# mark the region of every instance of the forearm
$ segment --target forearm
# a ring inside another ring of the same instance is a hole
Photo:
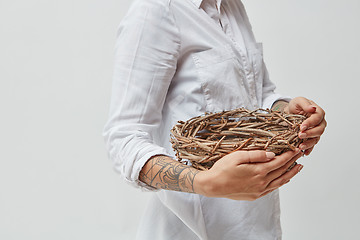
[[[151,186],[159,189],[163,189],[184,192],[195,193],[196,188],[194,180],[195,180],[195,177],[200,171],[192,167],[183,164],[167,156],[159,155],[153,157],[149,159],[142,169],[139,176],[139,180]]]
[[[256,150],[254,151],[236,151],[226,155],[217,161],[212,168],[206,171],[200,171],[192,167],[183,164],[169,157],[161,155],[155,156],[149,159],[140,173],[139,179],[145,183],[156,188],[200,194],[209,197],[222,197],[237,200],[254,200],[267,194],[285,184],[302,169],[300,166],[292,168],[289,172],[287,169],[302,155],[297,151],[289,151],[278,156],[272,153],[263,151]]]
[[[275,111],[279,111],[282,112],[286,111],[289,103],[283,100],[278,100],[280,101],[277,101],[272,105],[271,110]]]

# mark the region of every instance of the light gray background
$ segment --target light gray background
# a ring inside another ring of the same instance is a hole
[[[125,184],[113,170],[110,162],[107,158],[101,133],[108,111],[113,61],[113,51],[116,29],[132,0],[61,0],[0,0],[0,161],[0,239],[34,239],[38,240],[79,239],[133,239],[138,222],[149,197],[149,193],[143,193]],[[265,58],[273,81],[278,85],[278,92],[293,96],[301,95],[313,99],[327,111],[328,130],[311,156],[300,161],[305,165],[303,172],[281,190],[284,240],[357,239],[360,224],[359,215],[360,190],[359,171],[359,100],[360,52],[360,0],[244,0],[257,39],[264,43]]]

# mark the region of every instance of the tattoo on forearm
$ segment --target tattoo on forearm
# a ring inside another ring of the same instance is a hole
[[[284,109],[288,104],[287,102],[283,101],[278,101],[274,103],[271,109],[271,110],[276,111],[283,111]]]
[[[196,175],[199,171],[191,167],[172,160],[165,156],[155,156],[148,161],[146,165],[146,169],[143,169],[140,173],[139,179],[147,184],[156,188],[163,189],[178,191],[194,193],[194,179]]]

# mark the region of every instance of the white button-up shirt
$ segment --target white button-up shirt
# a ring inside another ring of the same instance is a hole
[[[104,128],[104,135],[108,151],[115,168],[126,181],[138,187],[155,192],[139,227],[138,239],[160,240],[207,239],[219,240],[246,239],[281,239],[279,198],[277,190],[253,202],[232,200],[220,198],[209,198],[194,194],[154,189],[139,181],[139,173],[148,159],[152,156],[160,154],[175,157],[169,139],[170,130],[178,120],[184,120],[206,113],[244,107],[250,109],[261,108],[270,108],[276,100],[288,99],[274,93],[275,86],[269,79],[262,57],[262,45],[256,42],[244,8],[240,0],[135,0],[120,26],[116,43],[115,66],[109,119]]]

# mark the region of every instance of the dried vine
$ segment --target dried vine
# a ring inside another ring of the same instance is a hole
[[[307,117],[301,115],[287,114],[275,111],[260,109],[250,111],[243,108],[215,113],[208,113],[202,116],[198,116],[190,119],[185,122],[180,121],[171,129],[171,140],[172,146],[176,153],[177,158],[180,162],[184,159],[189,160],[195,168],[202,170],[209,169],[218,160],[227,154],[234,151],[241,150],[266,150],[274,152],[277,155],[289,150],[298,147],[302,141],[298,136],[300,125]]]

